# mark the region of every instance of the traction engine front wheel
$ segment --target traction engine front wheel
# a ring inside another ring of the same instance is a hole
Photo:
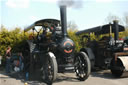
[[[86,80],[89,76],[91,71],[91,66],[90,61],[86,53],[85,52],[82,52],[78,53],[75,57],[75,71],[76,75],[78,78],[78,80],[82,81]]]
[[[49,85],[51,85],[53,81],[55,81],[58,71],[57,62],[55,57],[54,54],[50,52],[48,55],[49,56],[45,56],[47,57],[43,67],[41,68],[43,68],[42,73],[42,77],[43,81]]]
[[[114,59],[113,58],[110,65],[112,66],[110,66],[111,68],[110,67],[112,74],[116,77],[121,77],[124,71],[124,67],[122,62],[118,57],[116,63]]]

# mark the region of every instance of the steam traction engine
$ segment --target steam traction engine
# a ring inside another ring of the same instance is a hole
[[[36,37],[31,36],[32,40],[28,40],[28,42],[30,49],[30,73],[34,73],[31,71],[39,69],[38,70],[38,71],[33,74],[35,74],[38,72],[41,76],[40,78],[44,80],[45,83],[51,84],[56,78],[58,72],[64,72],[69,70],[73,70],[75,71],[78,78],[78,79],[82,81],[88,78],[90,71],[88,68],[90,64],[87,63],[90,63],[88,58],[86,54],[82,53],[76,54],[76,56],[74,52],[75,48],[75,45],[73,41],[68,37],[67,30],[66,10],[66,6],[61,6],[60,9],[61,19],[61,23],[59,20],[53,19],[44,19],[36,22],[30,26],[26,28],[25,29],[24,31],[26,32],[31,29],[33,30],[33,34],[35,30],[37,35]],[[40,29],[38,30],[36,29],[37,25],[39,27],[40,25]]]
[[[119,39],[119,32],[125,31],[125,28],[121,25],[119,25],[117,20],[116,20],[112,23],[114,24],[108,24],[101,26],[96,27],[79,31],[76,34],[78,35],[83,34],[82,37],[82,41],[83,43],[85,38],[87,40],[86,47],[84,48],[82,48],[81,47],[80,52],[83,52],[87,54],[91,63],[91,68],[94,69],[98,68],[101,69],[110,69],[113,75],[117,77],[122,77],[127,76],[126,73],[128,73],[128,45],[126,40]],[[91,39],[91,33],[93,33],[94,34],[96,38],[95,39]],[[99,35],[101,35],[104,36],[100,39],[101,36]],[[86,45],[84,44],[83,44],[83,47]],[[112,35],[114,35],[114,39],[113,37]],[[99,38],[99,41],[98,39]]]

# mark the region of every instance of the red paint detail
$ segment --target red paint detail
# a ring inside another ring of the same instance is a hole
[[[67,42],[64,42],[64,46],[68,43],[70,43],[73,47],[73,43],[69,41],[65,41]]]
[[[65,41],[67,42],[64,42],[64,46],[68,43],[72,45],[73,47],[73,43],[69,41]],[[72,49],[68,51],[65,49],[64,48],[64,52],[67,53],[71,53],[73,50]]]
[[[66,53],[71,53],[72,51],[72,49],[68,51],[66,50],[63,51]]]

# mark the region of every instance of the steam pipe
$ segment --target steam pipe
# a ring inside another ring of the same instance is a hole
[[[66,6],[62,5],[64,6],[60,6],[60,13],[61,17],[60,15],[61,19],[61,23],[62,29],[62,33],[64,37],[67,36],[67,21],[66,10]]]

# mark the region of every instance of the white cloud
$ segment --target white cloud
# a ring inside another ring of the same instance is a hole
[[[96,2],[112,2],[114,0],[96,0]]]
[[[12,8],[27,8],[29,5],[30,0],[7,0],[6,5]]]
[[[59,0],[33,0],[31,1],[43,2],[54,3],[55,3]]]
[[[112,2],[123,1],[128,1],[126,0],[94,0],[97,2]]]

